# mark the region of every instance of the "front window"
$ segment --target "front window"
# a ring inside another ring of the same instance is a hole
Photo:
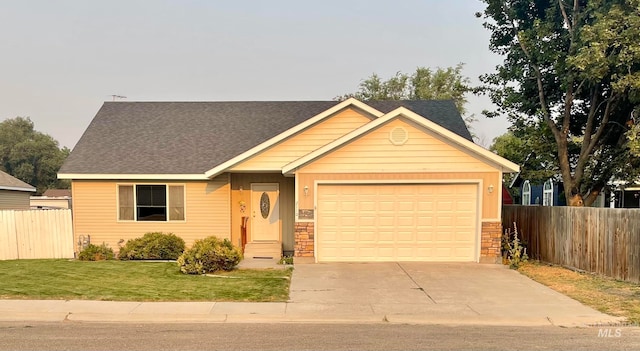
[[[118,219],[122,221],[165,221],[184,220],[185,216],[184,211],[184,185],[146,184],[137,184],[135,185],[118,185]]]
[[[136,185],[136,217],[138,221],[166,221],[167,217],[167,211],[166,202],[167,194],[165,185]]]
[[[531,188],[530,183],[528,180],[523,183],[522,192],[522,205],[531,205]]]

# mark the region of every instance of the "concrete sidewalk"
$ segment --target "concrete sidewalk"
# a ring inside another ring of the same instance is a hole
[[[559,309],[552,319],[534,314],[529,316],[526,312],[535,310],[536,306],[526,306],[519,311],[506,311],[499,309],[489,312],[474,310],[465,305],[455,304],[434,304],[428,307],[421,306],[417,309],[413,305],[404,303],[352,304],[304,303],[288,302],[260,303],[224,302],[125,302],[70,300],[0,300],[0,321],[92,322],[145,323],[246,323],[250,322],[269,323],[297,322],[316,323],[397,323],[420,324],[528,326],[545,326],[552,325],[572,327],[619,323],[621,319],[596,312],[577,316],[571,313],[571,308]]]

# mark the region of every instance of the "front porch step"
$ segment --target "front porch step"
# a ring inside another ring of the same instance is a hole
[[[245,245],[244,256],[246,258],[256,258],[275,259],[279,259],[282,255],[282,246],[280,242],[273,241],[275,242],[250,242]]]

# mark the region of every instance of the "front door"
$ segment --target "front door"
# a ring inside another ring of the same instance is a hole
[[[251,186],[251,216],[252,220],[251,227],[251,241],[280,241],[280,235],[279,197],[279,183],[253,183]]]

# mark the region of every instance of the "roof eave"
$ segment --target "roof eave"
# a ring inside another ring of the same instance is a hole
[[[138,180],[210,180],[205,174],[99,174],[77,173],[58,173],[58,179],[83,180],[113,180],[117,179]]]
[[[0,190],[20,191],[27,192],[36,192],[36,188],[32,188],[32,187],[29,188],[25,187],[7,186],[0,186]]]

